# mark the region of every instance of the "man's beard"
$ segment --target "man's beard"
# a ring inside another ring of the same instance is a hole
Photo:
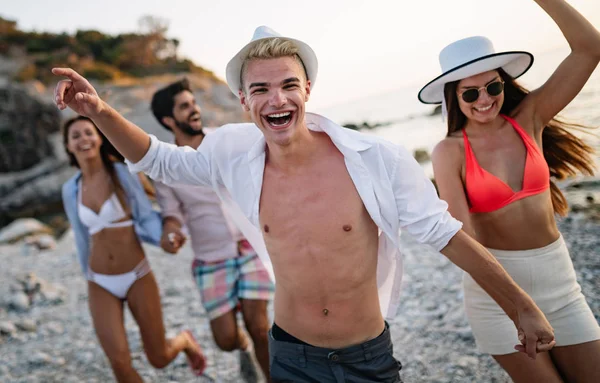
[[[202,129],[195,130],[197,129],[192,128],[190,124],[186,122],[183,122],[175,121],[176,124],[179,129],[185,134],[189,136],[205,135],[204,134],[202,130]]]

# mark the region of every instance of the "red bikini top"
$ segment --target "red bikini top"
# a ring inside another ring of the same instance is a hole
[[[484,169],[479,165],[470,145],[467,134],[463,128],[463,135],[465,150],[466,174],[466,191],[470,205],[469,212],[474,213],[483,213],[495,211],[517,200],[543,192],[548,189],[550,184],[549,169],[544,157],[534,140],[520,127],[516,121],[506,115],[500,115],[510,123],[521,137],[525,145],[527,152],[521,191],[515,192],[504,182]]]

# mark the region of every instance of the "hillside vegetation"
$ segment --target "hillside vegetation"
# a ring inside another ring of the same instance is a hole
[[[46,83],[53,81],[50,69],[55,66],[70,66],[88,78],[98,80],[108,81],[132,79],[150,76],[184,72],[204,75],[214,78],[213,73],[178,55],[179,40],[167,37],[168,21],[154,16],[144,16],[139,20],[137,32],[109,35],[97,30],[78,30],[74,34],[25,31],[19,29],[17,22],[0,17],[0,55],[21,63],[19,69],[14,75],[14,80],[22,82],[37,80]]]

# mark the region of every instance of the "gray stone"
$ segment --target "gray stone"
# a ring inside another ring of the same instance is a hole
[[[33,247],[39,250],[51,250],[56,248],[56,241],[52,235],[44,234],[39,235],[31,236],[25,239],[25,244],[29,246]]]
[[[0,334],[4,335],[8,335],[10,336],[16,334],[17,330],[16,326],[12,322],[8,321],[0,321]]]
[[[12,340],[13,340],[20,343],[24,343],[28,341],[29,339],[29,333],[19,332],[18,332],[13,335],[12,336]]]
[[[28,294],[32,294],[38,292],[41,288],[44,283],[44,281],[38,278],[34,272],[30,272],[19,276],[17,280],[21,285],[24,292]]]
[[[66,295],[66,290],[63,286],[59,285],[54,285],[46,284],[42,286],[40,292],[40,296],[43,302],[47,304],[56,305],[64,303]]]
[[[50,334],[54,334],[59,335],[64,333],[64,327],[61,323],[54,321],[46,324],[45,327],[49,332]]]
[[[169,287],[164,290],[164,295],[167,297],[172,297],[177,296],[181,294],[181,291],[178,289],[174,287]]]
[[[15,323],[16,327],[24,331],[33,332],[37,331],[37,325],[35,321],[31,319],[23,319]]]
[[[39,234],[48,234],[53,232],[48,226],[43,224],[35,219],[31,218],[22,218],[14,221],[9,225],[0,230],[0,243],[11,243],[32,235]]]
[[[56,357],[51,360],[51,363],[56,366],[64,366],[66,363],[66,359],[62,357]]]
[[[20,311],[27,311],[30,307],[30,300],[27,294],[23,292],[19,291],[11,294],[8,299],[8,306],[11,310]]]
[[[86,352],[80,352],[75,354],[75,357],[78,362],[84,364],[84,365],[88,365],[93,362],[94,358],[94,353],[89,351],[84,351]]]
[[[13,293],[18,292],[22,292],[23,290],[23,288],[21,284],[17,282],[11,282],[9,285],[9,292]]]
[[[477,365],[479,362],[478,358],[471,356],[462,356],[464,357],[460,357],[456,363],[458,366],[465,367],[469,367],[473,365]]]
[[[455,330],[455,333],[464,341],[474,341],[474,337],[472,331],[470,327],[463,327],[465,328],[460,328]]]
[[[36,366],[40,366],[50,364],[52,363],[52,357],[49,355],[43,352],[36,352],[28,360],[30,364]]]

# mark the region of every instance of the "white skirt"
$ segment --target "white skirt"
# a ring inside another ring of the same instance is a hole
[[[495,257],[513,279],[535,302],[544,314],[555,331],[556,347],[583,343],[600,339],[600,327],[584,297],[577,282],[574,268],[566,245],[562,236],[558,240],[542,248],[518,251],[488,249]],[[516,352],[513,346],[520,344],[515,325],[496,303],[468,274],[464,273],[463,279],[465,311],[475,337],[478,349],[482,352],[494,355],[502,355]]]

